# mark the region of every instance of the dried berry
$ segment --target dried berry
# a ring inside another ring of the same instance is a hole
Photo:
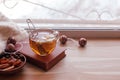
[[[5,54],[4,57],[6,58],[10,58],[12,56],[9,54]]]
[[[85,38],[80,38],[79,40],[79,44],[82,48],[83,47],[87,44],[87,39]]]
[[[21,66],[21,65],[25,60],[25,59],[20,52],[15,52],[17,53],[11,52],[7,52],[3,51],[0,55],[1,56],[0,61],[0,70],[5,71],[11,70],[16,68],[20,66]],[[11,43],[10,42],[10,44],[11,44]],[[9,45],[9,44],[8,43],[8,45]],[[12,43],[12,45],[13,45],[13,44]]]
[[[1,52],[0,54],[0,58],[2,58],[4,56],[4,52]]]
[[[12,52],[16,51],[15,48],[15,46],[11,43],[7,44],[7,45],[5,49],[6,52]]]
[[[19,59],[20,59],[20,56],[19,56],[15,54],[14,57],[14,58]]]
[[[65,35],[61,35],[63,36],[60,36],[59,40],[61,44],[66,44],[67,40],[67,36]]]
[[[15,45],[16,43],[16,41],[14,37],[9,37],[7,40],[7,44],[11,43]]]

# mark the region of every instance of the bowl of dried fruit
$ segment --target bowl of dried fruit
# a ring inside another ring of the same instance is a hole
[[[19,51],[22,47],[23,46],[15,41],[14,44],[11,42],[8,43],[9,38],[8,38],[5,50],[2,50],[4,51],[0,53],[0,74],[6,74],[4,75],[9,74],[13,74],[21,71],[23,68],[26,62],[26,57]],[[13,38],[10,39],[13,40]]]

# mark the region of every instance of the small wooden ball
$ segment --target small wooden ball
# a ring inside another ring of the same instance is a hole
[[[79,40],[79,44],[81,47],[85,47],[85,46],[87,43],[87,39],[85,38],[80,38]]]
[[[60,36],[59,40],[61,44],[66,44],[67,40],[67,36],[65,35],[61,35],[63,36]]]

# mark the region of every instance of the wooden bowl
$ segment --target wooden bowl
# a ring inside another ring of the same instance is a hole
[[[0,69],[0,74],[8,75],[8,74],[15,74],[15,73],[17,74],[18,73],[22,70],[26,62],[26,57],[21,52],[17,52],[13,54],[13,53],[8,53],[10,56],[12,56],[10,57],[11,60],[11,57],[15,57],[16,53],[19,53],[20,55],[17,55],[16,57],[18,57],[18,58],[15,58],[15,59],[20,60],[22,61],[19,66],[13,68],[9,70],[6,70],[6,68],[5,69]],[[14,62],[13,63],[12,66],[15,66]],[[0,58],[1,59],[4,57]],[[20,57],[20,58],[19,57]],[[19,59],[18,59],[19,58]],[[13,64],[14,64],[14,65]]]

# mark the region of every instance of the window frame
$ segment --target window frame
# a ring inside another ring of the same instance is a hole
[[[119,27],[96,27],[98,28],[94,27],[75,27],[77,28],[72,27],[64,28],[65,27],[61,28],[63,27],[60,28],[52,27],[52,29],[57,30],[62,34],[64,34],[68,36],[69,37],[77,38],[81,37],[92,38],[120,38],[120,31]],[[87,24],[91,24],[93,25],[98,24],[102,26],[103,25],[107,25],[105,26],[110,25],[115,25],[119,26],[120,25],[120,21],[119,20],[109,21],[105,21],[101,20],[103,21],[98,20],[94,21],[96,20],[93,21],[89,20],[60,20],[44,19],[32,19],[32,20],[36,26],[37,23],[38,25],[43,24],[50,24],[48,23],[57,24],[82,24],[86,25]],[[24,20],[26,19],[11,19],[18,24],[21,24],[19,23],[27,25],[26,21]],[[28,30],[28,28],[26,28],[24,29]],[[21,26],[23,28],[25,27]],[[38,28],[40,27],[35,27]]]

